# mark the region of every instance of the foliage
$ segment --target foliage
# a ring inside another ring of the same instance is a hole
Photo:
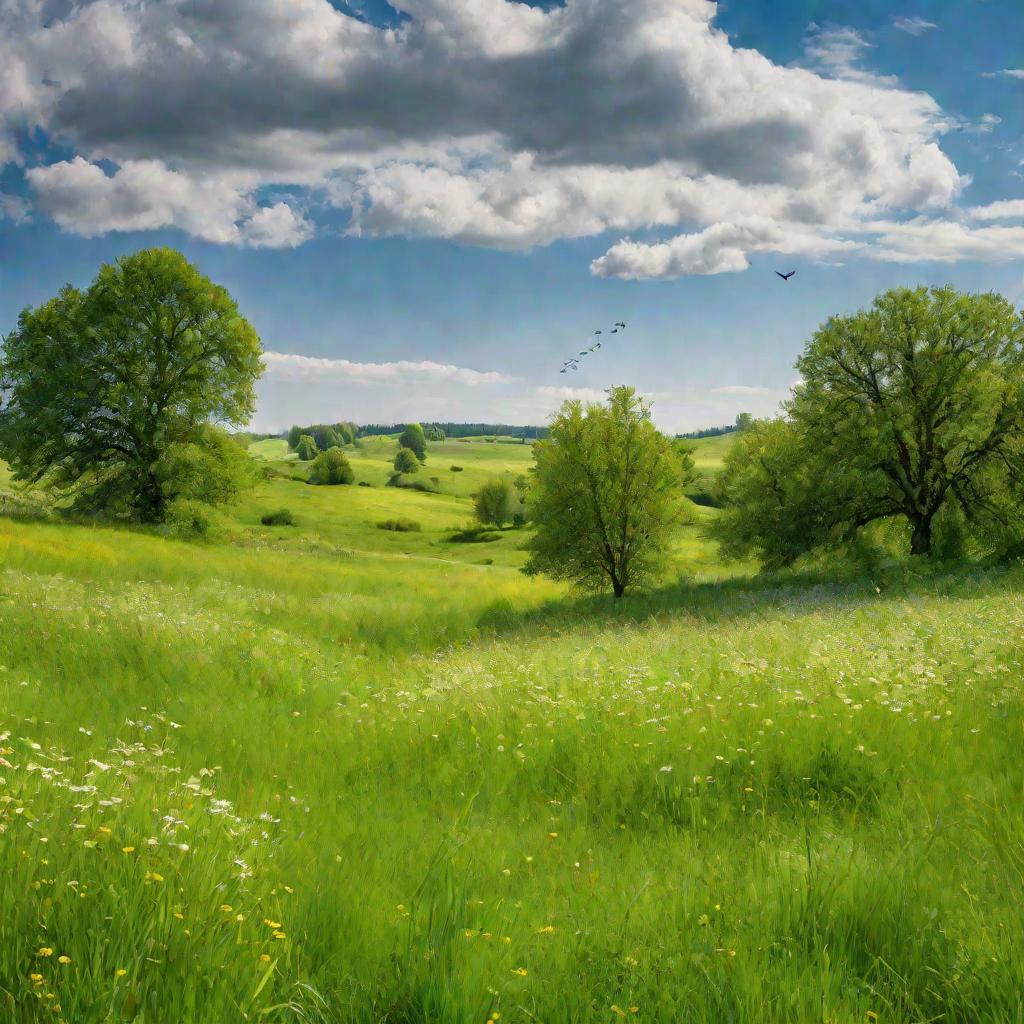
[[[352,424],[343,422],[335,424],[313,424],[305,427],[296,425],[291,427],[287,436],[289,448],[297,452],[302,436],[310,436],[314,441],[318,450],[325,451],[332,447],[342,447],[353,442],[357,428]]]
[[[474,512],[478,522],[485,526],[491,525],[500,528],[513,517],[515,500],[512,487],[506,477],[495,477],[482,484],[474,500]]]
[[[397,453],[394,460],[394,468],[397,473],[411,474],[419,471],[419,462],[414,451],[410,448],[406,447],[401,447]]]
[[[74,508],[85,511],[103,510],[150,523],[162,520],[168,503],[187,491],[168,472],[169,465],[182,463],[171,453],[176,446],[203,448],[216,436],[207,427],[213,422],[244,426],[255,408],[254,383],[262,369],[259,339],[225,289],[215,285],[173,249],[149,249],[104,266],[85,292],[69,286],[40,307],[22,310],[16,329],[6,338],[0,368],[3,404],[0,414],[0,451],[18,480],[45,485],[67,496]]]
[[[421,463],[426,461],[426,440],[423,428],[418,424],[414,423],[407,426],[400,435],[398,443],[400,449],[410,449]]]
[[[332,447],[316,456],[312,464],[309,478],[311,483],[319,485],[335,485],[350,484],[354,482],[354,472],[344,452],[338,447]]]
[[[377,523],[377,528],[388,531],[397,532],[420,532],[423,526],[417,521],[406,518],[392,518]]]
[[[463,467],[456,465],[450,465],[450,471],[454,473],[458,473],[463,472]]]
[[[261,524],[265,526],[291,526],[295,524],[294,514],[288,509],[284,508],[261,516]]]
[[[436,424],[431,424],[426,428],[425,433],[426,440],[436,442],[444,442],[446,439],[446,433],[441,427]]]
[[[311,435],[304,434],[300,436],[296,449],[298,457],[301,461],[312,461],[316,456],[319,450],[315,440]]]
[[[753,426],[755,419],[751,413],[747,412],[743,412],[737,415],[735,423],[735,429],[740,432],[748,430]]]
[[[18,1024],[265,1021],[316,1024],[641,1021],[647,1024],[788,1024],[792,1022],[998,1024],[1021,1020],[1024,920],[1019,893],[1024,824],[1020,743],[1024,571],[1019,567],[931,575],[920,568],[868,580],[796,576],[680,583],[614,606],[480,562],[500,544],[411,560],[351,551],[344,555],[212,541],[201,550],[141,531],[0,522],[4,593],[0,606],[0,929],[0,1019]],[[354,495],[302,488],[304,501],[347,506]],[[382,548],[429,538],[369,532]],[[438,499],[376,491],[371,497],[432,504]]]
[[[760,552],[769,564],[785,564],[816,546],[845,541],[868,523],[891,518],[908,523],[911,554],[931,555],[937,518],[996,547],[1014,545],[1024,534],[1020,487],[1024,476],[1024,317],[997,294],[965,295],[950,289],[897,289],[879,296],[870,310],[829,320],[814,336],[797,365],[803,379],[782,425],[747,432],[727,471],[724,494],[732,509],[721,521],[721,536],[732,552]]]
[[[621,597],[627,588],[655,579],[679,515],[684,480],[682,461],[669,440],[658,432],[650,420],[649,406],[630,387],[611,388],[607,404],[583,406],[579,401],[565,402],[550,427],[550,439],[534,445],[535,479],[529,510],[537,531],[530,544],[531,557],[525,571],[569,580],[587,589],[598,589],[611,585],[615,597]]]

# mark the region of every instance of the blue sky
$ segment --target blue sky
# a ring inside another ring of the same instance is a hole
[[[297,420],[454,419],[541,423],[565,396],[596,397],[611,384],[630,383],[652,397],[657,422],[679,431],[773,410],[794,381],[793,363],[806,338],[828,314],[860,308],[885,287],[919,283],[998,291],[1024,303],[1024,12],[1012,1],[707,3],[703,0],[579,0],[529,7],[500,0],[406,0],[400,13],[380,0],[332,6],[325,0],[196,0],[145,5],[133,0],[0,0],[0,330],[67,282],[86,284],[100,263],[147,245],[174,245],[234,294],[270,352],[255,427],[274,430]],[[562,361],[620,318],[629,325],[574,372],[559,374]],[[797,269],[787,285],[773,271]]]

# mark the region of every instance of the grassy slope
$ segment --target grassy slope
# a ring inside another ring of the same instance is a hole
[[[1024,862],[1021,570],[874,585],[725,579],[695,527],[679,543],[703,579],[613,606],[519,574],[511,565],[469,566],[434,557],[431,530],[467,499],[370,488],[312,488],[277,478],[239,511],[243,527],[281,492],[307,494],[295,532],[245,529],[229,544],[197,545],[106,529],[0,522],[0,877],[0,1005],[15,1020],[178,1022],[263,1021],[518,1021],[831,1021],[1022,1021],[1024,912],[1018,899]],[[425,534],[389,536],[409,551],[341,551],[382,539],[365,522],[384,512],[422,518]],[[509,455],[462,445],[466,472]]]

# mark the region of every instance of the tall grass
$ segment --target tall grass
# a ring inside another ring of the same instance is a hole
[[[1024,743],[1021,569],[978,571],[880,586],[862,581],[730,580],[678,586],[615,608],[500,569],[454,565],[438,560],[184,544],[118,531],[0,523],[0,1019],[22,1022],[481,1022],[685,1021],[706,1022],[1024,1021]]]

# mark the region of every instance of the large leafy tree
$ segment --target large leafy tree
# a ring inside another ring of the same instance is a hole
[[[68,286],[48,303],[22,311],[16,329],[5,339],[0,364],[0,451],[19,480],[47,484],[70,495],[76,507],[122,513],[142,521],[159,521],[181,489],[178,479],[189,454],[211,453],[211,424],[244,425],[255,408],[254,382],[262,370],[260,340],[225,289],[212,283],[180,254],[170,249],[149,249],[102,267],[94,282],[84,291]]]
[[[960,520],[977,534],[1020,535],[1022,520],[1020,485],[1024,471],[1024,319],[1006,299],[994,294],[966,295],[950,289],[895,289],[878,297],[870,310],[830,319],[812,338],[797,365],[804,381],[788,405],[785,423],[748,432],[726,469],[725,498],[733,509],[721,520],[725,538],[737,549],[757,550],[782,563],[815,546],[851,537],[859,528],[881,519],[907,523],[912,554],[932,554],[935,524],[944,518]]]
[[[610,586],[617,599],[630,587],[647,582],[658,574],[674,524],[678,522],[685,462],[669,440],[657,431],[650,419],[649,406],[629,387],[610,388],[608,403],[584,406],[578,401],[565,402],[552,423],[549,438],[534,445],[534,483],[530,493],[531,518],[536,527],[526,571],[568,580],[590,590]]]

